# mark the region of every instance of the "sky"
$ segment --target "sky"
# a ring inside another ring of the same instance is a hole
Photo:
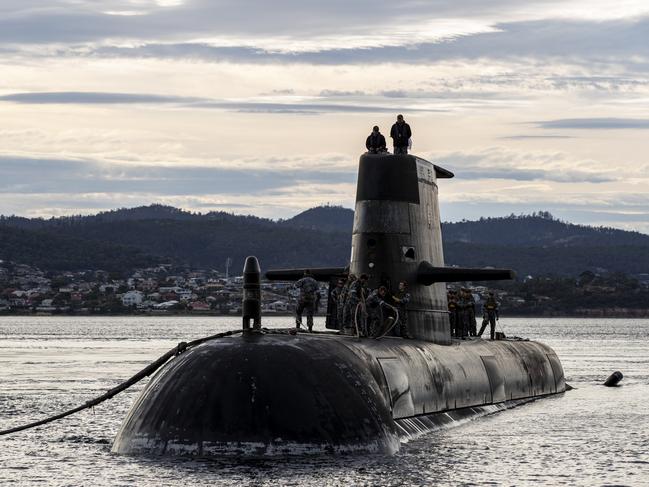
[[[49,217],[160,203],[202,212],[215,210],[285,219],[318,204],[353,206],[358,158],[373,124],[386,134],[400,112],[413,130],[413,152],[455,173],[455,179],[439,181],[441,216],[446,222],[545,210],[566,221],[649,232],[649,3],[644,0],[470,0],[332,1],[287,0],[2,0],[0,7],[0,214]]]

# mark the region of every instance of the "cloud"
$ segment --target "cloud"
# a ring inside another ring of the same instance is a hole
[[[442,0],[430,1],[377,2],[368,0],[318,2],[276,1],[271,9],[264,0],[191,0],[167,4],[143,0],[135,2],[111,0],[101,2],[78,0],[29,1],[4,0],[0,17],[0,41],[4,47],[38,54],[104,57],[170,57],[258,63],[273,62],[325,64],[382,63],[431,63],[446,59],[509,58],[555,58],[630,63],[649,57],[649,46],[646,41],[649,7],[641,0],[623,2],[622,6],[603,1],[573,0],[568,7],[559,1],[520,2],[512,0],[451,2]],[[558,84],[579,84],[587,81],[575,77],[555,80]],[[607,86],[603,78],[598,85]],[[129,13],[138,15],[113,15]]]
[[[136,94],[132,93],[86,92],[36,92],[34,93],[17,93],[0,96],[1,101],[25,104],[173,104],[187,108],[198,108],[260,113],[303,113],[307,114],[332,113],[392,113],[396,111],[423,112],[441,112],[446,110],[431,108],[422,108],[400,105],[387,106],[377,103],[371,104],[328,102],[327,98],[313,97],[306,101],[302,99],[294,99],[284,102],[273,102],[256,99],[238,101],[163,95]],[[346,95],[335,93],[326,95],[335,98]]]
[[[593,75],[589,76],[549,76],[547,81],[551,82],[554,88],[562,90],[571,89],[588,89],[609,92],[635,90],[649,87],[649,80],[640,76],[636,78],[625,76],[616,76]]]
[[[432,2],[404,1],[396,4],[366,0],[358,0],[352,3],[339,0],[324,2],[285,0],[277,0],[270,9],[264,0],[191,0],[170,5],[161,5],[157,2],[83,1],[68,2],[62,0],[46,2],[42,0],[30,1],[28,7],[15,0],[5,0],[2,11],[9,13],[0,17],[0,41],[30,43],[87,43],[105,40],[130,40],[155,39],[162,40],[208,38],[230,45],[249,45],[257,39],[257,45],[266,45],[272,50],[284,46],[290,50],[298,49],[300,44],[359,45],[366,47],[370,44],[382,43],[393,44],[400,39],[400,43],[421,39],[433,40],[488,29],[484,22],[477,19],[463,19],[458,15],[443,17],[444,10],[450,14],[460,10],[449,7],[448,2]],[[406,25],[402,30],[395,29],[395,25]],[[514,2],[501,0],[501,4]],[[390,30],[380,28],[390,25]]]
[[[319,96],[324,97],[348,97],[355,96],[353,97],[364,96],[368,94],[360,90],[351,91],[335,90],[326,89],[320,92]]]
[[[354,181],[354,173],[346,171],[308,169],[297,172],[274,166],[271,160],[266,162],[268,169],[248,168],[243,164],[241,169],[198,166],[163,166],[128,164],[113,164],[92,160],[70,159],[42,159],[1,156],[0,163],[3,177],[0,183],[0,192],[7,193],[39,194],[50,193],[122,193],[126,192],[165,195],[188,195],[245,193],[253,195],[284,188],[294,188],[303,182],[313,181],[323,184],[350,183]]]
[[[513,135],[509,136],[500,137],[500,139],[509,140],[519,140],[540,139],[571,139],[576,137],[564,135]]]
[[[224,102],[201,102],[193,104],[192,107],[203,108],[211,108],[233,110],[244,112],[267,113],[311,113],[315,114],[322,113],[392,113],[400,111],[419,112],[444,112],[448,110],[432,108],[420,108],[412,106],[405,106],[401,105],[393,106],[381,106],[378,104],[367,105],[332,103],[318,103],[300,102],[280,103],[253,101],[246,101],[236,102],[226,101]]]
[[[617,118],[609,117],[607,118],[590,118],[568,119],[561,119],[537,122],[536,123],[538,127],[546,129],[582,129],[605,130],[636,129],[649,129],[649,119],[639,119]]]
[[[7,101],[25,104],[129,104],[133,103],[152,104],[163,104],[167,103],[184,104],[202,101],[198,98],[160,95],[125,93],[95,92],[33,92],[31,93],[16,93],[0,96],[0,101]]]
[[[471,153],[460,152],[441,154],[434,154],[431,160],[435,160],[438,164],[454,172],[461,173],[462,178],[468,180],[479,180],[498,179],[514,181],[534,181],[564,183],[608,183],[620,180],[619,172],[615,169],[601,168],[593,161],[585,160],[575,160],[567,154],[559,152],[538,152],[520,151],[499,147],[494,147]]]
[[[446,60],[500,59],[505,60],[561,59],[571,63],[592,66],[593,62],[631,66],[644,64],[649,57],[649,43],[645,43],[649,16],[627,20],[587,21],[550,19],[498,23],[487,21],[479,28],[464,33],[461,26],[456,27],[458,34],[439,38],[429,38],[395,30],[393,21],[386,27],[383,39],[373,39],[370,31],[345,36],[345,29],[337,23],[338,34],[332,34],[335,41],[319,38],[318,31],[307,32],[291,29],[289,36],[283,33],[275,38],[264,37],[258,33],[247,33],[229,38],[216,36],[211,39],[168,38],[162,41],[161,33],[149,32],[144,28],[141,36],[133,42],[106,40],[69,41],[56,51],[57,55],[116,57],[199,59],[224,62],[333,64],[434,63]],[[547,80],[558,89],[573,87],[589,87],[608,90],[622,83],[628,87],[643,85],[642,80],[622,75],[620,81],[611,76],[600,78],[572,74],[565,77],[558,75]],[[7,37],[5,43],[28,42],[32,41],[13,41]],[[381,31],[381,27],[375,27],[372,32]],[[4,37],[0,30],[0,41]],[[398,90],[391,90],[398,96]]]

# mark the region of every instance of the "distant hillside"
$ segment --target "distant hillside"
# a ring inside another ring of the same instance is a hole
[[[585,270],[597,272],[620,272],[628,274],[649,273],[649,246],[578,246],[552,247],[521,247],[471,244],[444,241],[444,254],[446,264],[470,267],[483,267],[488,266],[510,268],[515,270],[520,278],[529,275],[535,276],[548,275],[577,276]]]
[[[58,235],[51,232],[40,230],[30,230],[0,225],[0,259],[22,263],[27,263],[45,270],[69,270],[102,269],[107,271],[124,272],[134,268],[152,266],[165,260],[159,257],[154,257],[139,249],[102,241],[94,241],[62,235]]]
[[[227,258],[233,258],[233,269],[242,268],[246,255],[256,255],[265,267],[311,266],[343,265],[349,253],[349,237],[332,238],[326,233],[314,230],[303,230],[242,218],[238,219],[230,216],[197,221],[153,220],[98,222],[91,222],[58,230],[66,235],[110,242],[142,249],[153,255],[174,257],[178,262],[200,267],[222,269]]]
[[[110,268],[122,268],[122,260],[115,258],[112,245],[127,249],[137,249],[144,265],[153,258],[198,267],[222,269],[227,258],[231,258],[234,269],[241,268],[247,255],[257,255],[265,269],[272,267],[345,265],[348,258],[351,228],[346,234],[300,227],[289,221],[277,222],[252,216],[241,216],[220,212],[194,214],[170,207],[152,205],[152,206],[106,212],[96,215],[46,219],[28,219],[17,217],[0,217],[0,229],[22,229],[25,245],[12,247],[11,252],[0,250],[0,258],[37,265],[44,269],[60,269],[63,262],[68,261],[69,269],[89,268],[106,269],[112,256],[115,261]],[[69,247],[83,249],[78,252],[82,256],[91,255],[85,250],[89,242],[96,242],[95,260],[69,255],[61,241],[67,241]]]
[[[442,227],[444,242],[458,242],[474,244],[525,247],[609,246],[634,245],[649,246],[649,235],[605,227],[594,227],[572,224],[555,219],[548,212],[541,212],[531,215],[514,216],[495,218],[482,218],[477,221],[466,221],[451,223],[444,223]]]
[[[254,216],[234,215],[230,213],[222,212],[194,213],[166,205],[152,204],[153,205],[130,208],[125,208],[101,212],[95,215],[77,215],[61,217],[53,217],[48,219],[40,218],[27,218],[16,216],[0,216],[0,224],[29,229],[53,228],[82,225],[84,224],[129,221],[162,220],[185,221],[196,221],[225,220],[239,221],[243,219],[268,224],[275,224],[272,220],[261,218]]]
[[[327,231],[351,233],[353,224],[354,212],[353,210],[339,206],[319,206],[305,211],[288,220],[284,220],[282,224],[303,228]]]
[[[95,215],[45,219],[30,219],[15,217],[0,217],[0,258],[36,265],[44,269],[121,269],[162,261],[223,270],[227,257],[233,259],[233,269],[241,268],[246,255],[257,255],[264,269],[297,266],[343,266],[348,263],[353,217],[353,210],[332,206],[312,208],[288,220],[275,221],[251,216],[242,216],[221,212],[193,213],[166,206],[152,206],[116,210]],[[545,212],[533,215],[493,218],[442,224],[446,265],[473,266],[493,266],[514,268],[520,276],[550,274],[575,276],[586,270],[634,273],[649,273],[649,235],[608,228],[595,228],[558,221]]]

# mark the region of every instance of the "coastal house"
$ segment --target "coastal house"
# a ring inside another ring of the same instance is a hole
[[[174,293],[178,293],[181,289],[183,289],[178,286],[160,286],[158,290],[161,294]]]
[[[54,304],[52,299],[43,299],[40,303],[35,309],[36,311],[41,312],[52,312],[57,310],[57,308]]]
[[[137,289],[145,292],[149,292],[154,291],[158,288],[158,284],[157,280],[150,278],[149,278],[138,281],[136,287]]]
[[[181,289],[176,292],[176,293],[178,297],[181,301],[190,301],[197,298],[196,294],[191,290],[185,289]]]
[[[152,301],[159,302],[161,298],[161,294],[158,292],[155,292],[147,294],[147,299]]]
[[[14,308],[26,308],[29,304],[29,302],[27,298],[23,297],[19,297],[11,296],[9,300],[10,301],[10,305]]]
[[[122,304],[125,306],[136,306],[141,304],[144,300],[144,294],[140,291],[135,290],[131,290],[122,295],[121,298]]]
[[[204,302],[199,301],[195,301],[190,304],[189,307],[192,311],[209,311],[210,309],[210,305]]]

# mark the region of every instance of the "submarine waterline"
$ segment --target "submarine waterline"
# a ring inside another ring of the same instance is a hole
[[[350,265],[345,268],[312,269],[314,278],[326,281],[347,273],[368,274],[370,287],[408,280],[412,296],[408,322],[411,340],[388,336],[380,340],[346,336],[335,331],[325,334],[295,334],[261,329],[256,317],[253,295],[256,259],[246,264],[251,281],[248,321],[257,332],[205,342],[170,361],[152,379],[128,413],[111,449],[115,453],[212,456],[358,452],[395,453],[402,437],[428,425],[483,408],[492,409],[565,391],[565,381],[560,360],[549,346],[526,340],[458,340],[451,338],[444,282],[511,278],[510,271],[502,269],[461,269],[444,267],[436,179],[452,177],[452,173],[416,156],[364,155],[360,159]],[[294,280],[302,276],[300,269],[267,272],[268,279]],[[326,326],[335,327],[332,319]]]

